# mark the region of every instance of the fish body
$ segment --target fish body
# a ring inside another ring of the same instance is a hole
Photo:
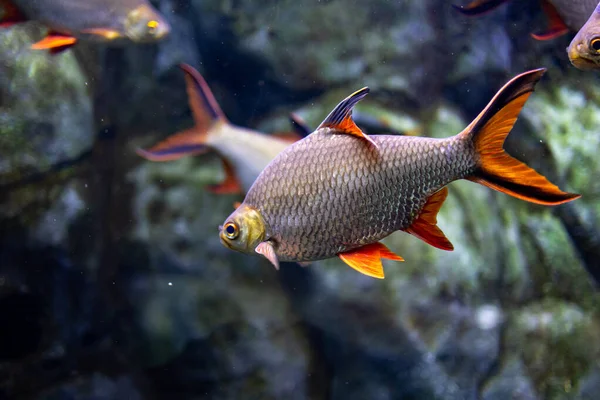
[[[355,125],[351,115],[353,106],[369,92],[367,88],[361,89],[342,101],[330,114],[315,132],[285,149],[263,170],[248,192],[244,201],[226,220],[220,230],[221,241],[228,248],[247,253],[257,253],[267,258],[278,268],[280,260],[306,262],[338,256],[350,266],[369,276],[383,278],[382,258],[403,260],[378,241],[396,231],[403,230],[440,249],[451,251],[454,247],[437,225],[436,216],[448,193],[447,184],[458,179],[467,179],[530,202],[547,205],[554,205],[577,199],[579,195],[564,192],[528,166],[505,153],[502,146],[521,109],[545,70],[539,69],[519,75],[506,84],[472,123],[459,134],[445,139],[380,135],[369,137]]]
[[[549,0],[554,6],[567,27],[572,31],[577,31],[582,28],[598,4],[598,0]]]
[[[35,44],[31,48],[44,49],[55,49],[74,44],[79,38],[98,41],[115,43],[130,42],[152,42],[162,39],[171,31],[168,23],[156,9],[146,0],[45,0],[41,1],[21,0],[0,0],[0,6],[5,10],[5,19],[12,23],[23,22],[29,20],[37,21],[49,28],[49,33],[46,39]]]
[[[541,0],[542,7],[549,20],[548,28],[543,32],[531,34],[535,39],[542,40],[549,40],[567,33],[569,31],[577,31],[584,25],[595,8],[598,4],[598,0]],[[454,7],[464,14],[469,16],[480,15],[489,12],[509,0],[476,0],[463,7],[457,6]]]
[[[324,259],[378,241],[396,231],[408,228],[418,216],[428,199],[435,193],[452,181],[466,177],[476,168],[476,160],[473,147],[462,137],[440,139],[385,135],[376,135],[371,138],[377,146],[366,146],[362,139],[350,135],[336,134],[329,128],[322,128],[303,140],[285,150],[263,172],[244,200],[246,206],[259,210],[270,228],[269,235],[278,244],[277,255],[281,261],[311,261]]]
[[[579,69],[584,70],[596,70],[600,69],[600,2],[594,10],[587,21],[572,40],[567,50],[569,58],[572,64]]]
[[[260,173],[276,155],[292,143],[311,132],[297,116],[291,115],[291,121],[294,128],[293,132],[268,135],[257,131],[231,124],[225,116],[204,79],[193,67],[184,64],[180,66],[184,72],[189,103],[195,122],[194,127],[175,134],[147,150],[138,149],[137,154],[151,161],[169,161],[187,156],[211,152],[216,153],[222,161],[226,177],[222,183],[207,187],[211,191],[217,193],[246,193]]]

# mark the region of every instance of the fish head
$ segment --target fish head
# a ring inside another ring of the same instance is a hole
[[[222,244],[230,249],[244,253],[252,254],[260,243],[266,240],[267,236],[267,232],[266,225],[259,211],[256,209],[242,203],[225,221],[225,223],[220,227],[220,239]]]
[[[581,70],[587,70],[600,69],[600,14],[597,9],[593,14],[588,21],[580,30],[573,39],[567,49],[568,56],[572,64],[577,68]]]
[[[144,4],[137,7],[128,13],[126,18],[124,27],[126,36],[134,42],[154,42],[159,40],[169,34],[171,29],[169,24],[153,7],[148,4]]]

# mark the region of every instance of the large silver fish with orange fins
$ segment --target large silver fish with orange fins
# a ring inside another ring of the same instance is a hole
[[[598,4],[598,0],[541,0],[542,7],[548,18],[549,24],[545,31],[538,33],[532,33],[532,37],[538,40],[549,40],[565,34],[571,31],[579,31],[586,22],[593,11]],[[493,9],[510,0],[475,0],[464,6],[453,6],[462,13],[469,16],[481,15]]]
[[[301,119],[294,115],[290,116],[294,131],[268,135],[257,131],[231,124],[225,116],[206,82],[199,72],[189,65],[183,64],[179,67],[184,71],[189,104],[195,123],[194,127],[175,134],[147,150],[138,149],[137,154],[151,161],[171,161],[187,156],[213,152],[219,156],[223,164],[226,177],[220,184],[207,186],[208,191],[220,194],[246,193],[258,175],[271,160],[292,143],[307,135],[310,131]]]
[[[170,26],[160,13],[146,0],[0,0],[0,27],[5,27],[28,21],[37,21],[48,27],[49,31],[46,37],[30,47],[34,49],[46,49],[56,53],[73,46],[80,38],[111,43],[130,42],[155,42],[165,37],[170,31]]]
[[[563,192],[543,176],[505,152],[503,144],[527,99],[546,70],[537,69],[516,76],[499,91],[477,118],[460,133],[445,139],[384,135],[368,136],[357,127],[352,118],[352,107],[368,94],[368,88],[363,88],[344,99],[312,134],[285,149],[259,175],[243,202],[225,221],[220,228],[220,241],[228,248],[250,254],[259,254],[267,258],[277,269],[280,261],[308,262],[338,256],[348,265],[364,274],[378,278],[384,277],[381,259],[403,260],[378,241],[401,229],[440,249],[453,251],[453,246],[437,225],[436,216],[448,193],[447,184],[458,179],[467,179],[529,202],[545,205],[555,205],[578,199],[580,195]]]

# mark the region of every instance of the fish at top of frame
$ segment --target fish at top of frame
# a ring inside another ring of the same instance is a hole
[[[587,21],[572,40],[567,49],[568,56],[572,64],[577,68],[581,70],[600,70],[600,2],[594,10]]]
[[[532,33],[532,37],[538,40],[549,40],[565,34],[570,31],[578,31],[586,22],[594,9],[598,4],[598,0],[541,0],[542,7],[549,20],[549,24],[545,31],[538,33]],[[452,6],[465,15],[470,16],[482,15],[494,9],[509,0],[475,0],[464,6],[460,6],[454,5]]]
[[[519,74],[502,87],[476,119],[457,135],[443,139],[384,135],[368,136],[357,127],[352,118],[352,109],[369,91],[368,87],[359,90],[342,101],[313,133],[282,151],[261,173],[248,192],[244,200],[218,230],[222,244],[232,250],[265,256],[277,269],[280,261],[308,262],[337,256],[351,267],[368,276],[384,278],[381,258],[403,261],[379,241],[400,229],[442,250],[453,250],[452,244],[437,225],[437,215],[448,193],[447,185],[455,180],[466,179],[529,202],[545,205],[557,205],[577,199],[581,195],[564,192],[540,174],[504,151],[503,144],[525,103],[546,70],[538,69]]]
[[[134,42],[139,43],[158,41],[170,33],[170,26],[161,14],[146,0],[0,0],[0,27],[6,27],[26,21],[36,21],[44,25],[48,28],[47,36],[30,47],[34,49],[46,49],[54,53],[60,52],[74,45],[80,39],[99,41],[110,43]]]
[[[246,192],[263,169],[275,156],[292,143],[309,134],[310,130],[301,119],[293,114],[290,117],[294,132],[267,135],[261,132],[234,125],[228,121],[203,77],[191,66],[182,63],[181,67],[184,72],[189,103],[195,123],[194,127],[175,134],[147,150],[138,149],[137,154],[151,161],[168,161],[178,159],[185,156],[201,154],[211,151],[216,153],[222,161],[226,177],[221,184],[208,186],[208,190],[221,194]]]

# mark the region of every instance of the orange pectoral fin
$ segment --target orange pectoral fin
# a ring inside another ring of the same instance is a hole
[[[446,237],[436,224],[437,224],[437,215],[448,194],[448,188],[444,187],[429,198],[418,218],[407,228],[404,231],[413,235],[431,245],[440,249],[450,251],[454,249],[453,245]]]
[[[222,158],[223,165],[226,176],[224,181],[218,184],[214,185],[208,185],[207,190],[215,194],[236,194],[244,192],[241,184],[236,176],[232,166],[226,159]]]
[[[107,40],[113,40],[123,36],[121,33],[115,30],[108,29],[104,28],[92,28],[88,29],[85,29],[80,32],[91,35],[98,36],[102,37]]]
[[[454,8],[463,14],[467,16],[477,16],[482,15],[496,8],[509,0],[476,0],[471,2],[465,6],[461,6],[453,5]]]
[[[136,153],[141,156],[151,161],[169,161],[178,159],[186,156],[202,154],[207,152],[211,149],[204,144],[205,139],[205,135],[201,134],[195,129],[190,129],[177,133],[165,139],[165,140],[146,150],[137,148]]]
[[[55,33],[49,33],[45,38],[31,45],[31,49],[38,50],[52,50],[57,51],[64,50],[75,44],[78,40],[76,38],[71,36]]]
[[[530,34],[534,39],[542,41],[553,39],[568,33],[569,29],[564,22],[557,10],[556,7],[547,0],[542,0],[542,7],[549,21],[549,25],[547,29],[543,32],[536,34]]]
[[[338,133],[349,134],[365,140],[376,148],[378,148],[377,144],[356,125],[352,117],[352,108],[369,93],[369,87],[365,87],[350,95],[339,103],[319,126],[317,129],[328,127],[338,132]]]
[[[351,267],[365,275],[380,279],[384,279],[384,273],[381,261],[382,258],[399,261],[404,261],[404,259],[390,251],[386,246],[381,243],[373,243],[338,255],[342,261]]]

